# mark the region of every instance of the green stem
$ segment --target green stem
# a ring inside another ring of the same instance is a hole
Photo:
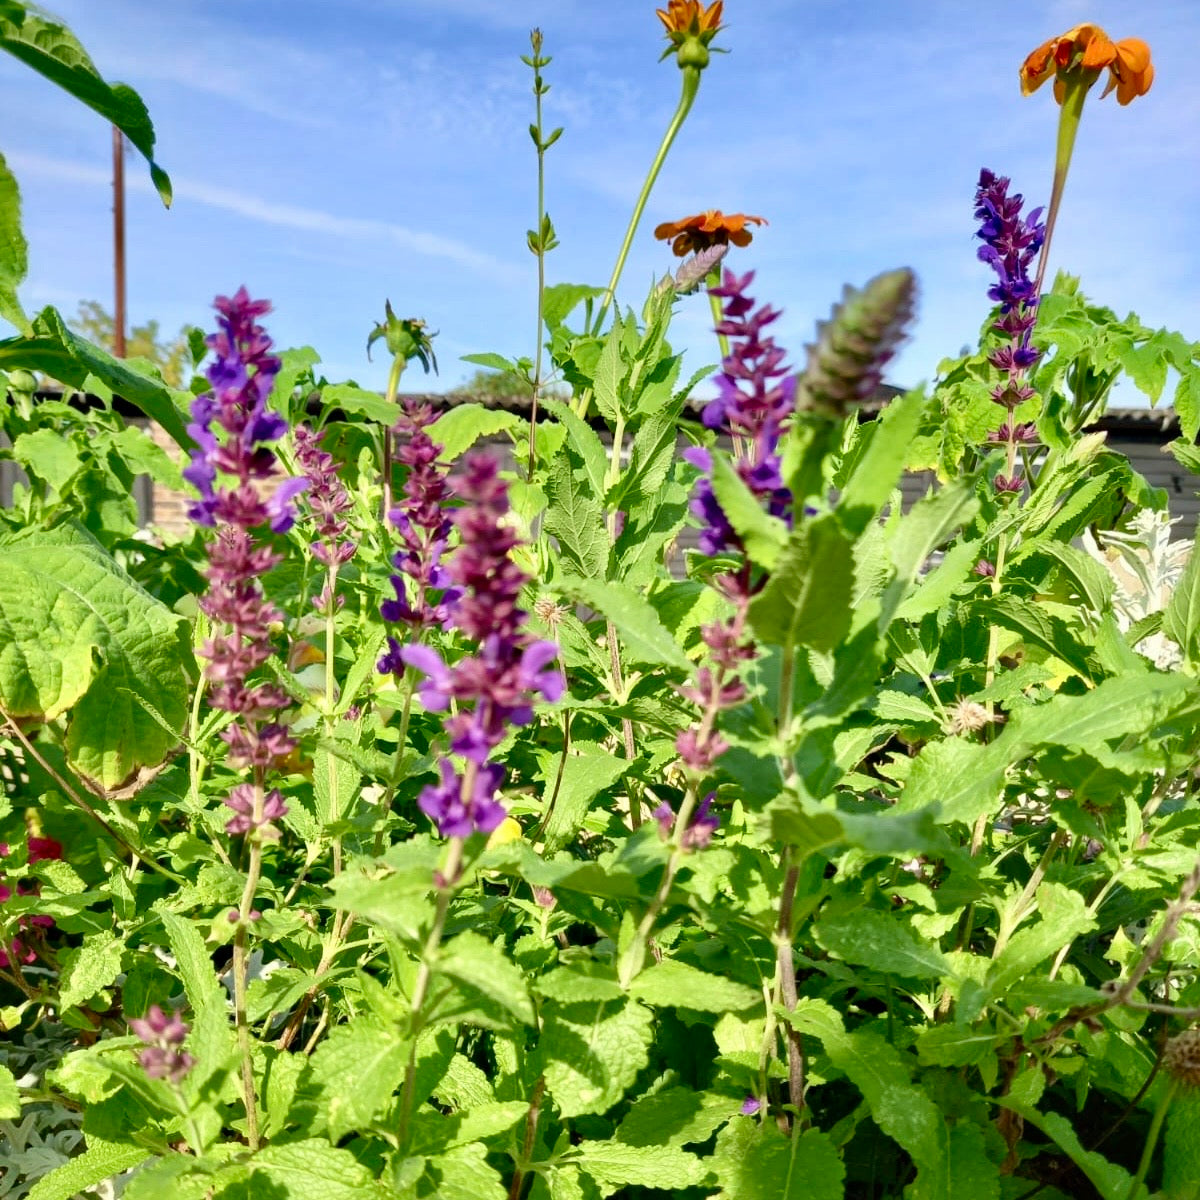
[[[720,324],[724,318],[723,310],[720,297],[716,296],[709,289],[708,296],[711,311],[715,326]],[[727,359],[730,355],[730,344],[727,336],[723,333],[717,332],[717,338],[722,360]],[[718,263],[709,273],[706,282],[708,289],[720,284],[720,267]]]
[[[386,819],[391,810],[404,761],[405,746],[416,684],[416,672],[406,670],[405,674],[407,679],[396,750],[384,797],[380,807],[379,819],[380,825],[376,835],[373,853],[377,856],[382,853],[385,834]]]
[[[247,1013],[248,933],[251,911],[261,875],[262,847],[257,838],[252,836],[249,845],[249,860],[246,879],[239,906],[233,950],[233,975],[235,1020],[239,1051],[243,1102],[245,1110],[247,1142],[252,1153],[259,1149],[260,1142],[254,1084],[252,1051]],[[261,770],[254,781],[253,829],[257,829],[263,822],[264,787]]]
[[[381,521],[386,524],[391,505],[392,447],[392,432],[390,426],[382,430],[382,504]],[[401,376],[407,364],[407,359],[401,354],[397,354],[394,358],[389,374],[385,398],[390,409],[395,409]]]
[[[684,67],[680,101],[653,160],[637,200],[608,285],[603,296],[592,329],[593,335],[598,335],[609,307],[615,298],[615,291],[648,199],[669,151],[693,104],[699,87],[700,71],[697,67]],[[580,414],[582,419],[587,416],[585,412]]]
[[[1132,1181],[1127,1200],[1136,1200],[1147,1176],[1164,1122],[1179,1085],[1177,1079],[1172,1079],[1164,1091],[1152,1119],[1136,1174]]]
[[[544,194],[545,172],[545,147],[542,134],[542,81],[539,68],[535,66],[534,92],[535,96],[537,165],[537,221],[534,227],[537,239],[537,314],[534,368],[532,387],[527,466],[527,480],[532,482],[536,461],[536,433],[538,413],[538,403],[542,381],[543,338],[546,248],[542,241],[545,212]],[[534,62],[541,62],[540,56],[535,48]]]
[[[415,1083],[417,1043],[423,1024],[423,1008],[433,974],[433,965],[444,934],[450,901],[462,866],[464,843],[463,838],[455,837],[449,840],[441,885],[438,890],[434,920],[422,950],[421,959],[410,1002],[409,1033],[411,1044],[403,1088],[399,1121],[398,1140],[401,1147],[405,1145],[412,1112]],[[474,781],[469,778],[464,781],[464,788],[471,786]]]

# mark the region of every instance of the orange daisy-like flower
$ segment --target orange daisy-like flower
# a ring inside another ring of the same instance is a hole
[[[674,222],[663,223],[656,227],[653,235],[660,240],[671,240],[673,253],[679,257],[717,245],[733,244],[742,248],[750,243],[753,235],[747,224],[763,225],[768,222],[762,217],[738,213],[728,215],[718,210],[709,210],[701,214],[690,216]]]
[[[656,10],[658,16],[665,26],[668,36],[674,40],[678,36],[709,34],[710,38],[719,31],[724,0],[717,0],[706,7],[698,0],[669,0],[667,10]]]
[[[1119,104],[1127,105],[1131,100],[1148,92],[1155,75],[1148,45],[1138,38],[1127,38],[1114,43],[1101,27],[1086,22],[1046,42],[1027,57],[1020,70],[1022,93],[1028,96],[1052,75],[1056,76],[1054,92],[1061,105],[1065,90],[1063,76],[1065,72],[1078,68],[1096,75],[1107,69],[1111,75],[1103,96],[1116,89]]]

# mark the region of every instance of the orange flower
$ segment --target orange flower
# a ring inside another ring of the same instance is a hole
[[[1084,23],[1046,42],[1027,57],[1020,70],[1022,93],[1028,96],[1051,76],[1055,76],[1055,97],[1061,105],[1064,93],[1064,73],[1077,69],[1093,73],[1093,80],[1106,68],[1111,75],[1103,96],[1116,89],[1118,102],[1126,106],[1133,98],[1148,93],[1154,77],[1149,48],[1141,39],[1129,38],[1114,43],[1100,26]]]
[[[655,11],[665,27],[670,44],[664,53],[663,59],[674,53],[679,67],[703,70],[709,63],[709,46],[721,28],[723,0],[717,0],[705,7],[701,0],[669,0],[668,8]]]
[[[674,40],[675,35],[700,35],[706,33],[713,37],[719,30],[724,0],[716,0],[706,8],[699,0],[669,0],[667,10],[657,9],[657,14],[666,28],[668,36]]]
[[[655,238],[662,240],[672,240],[672,250],[676,256],[683,257],[689,253],[717,245],[733,244],[740,247],[748,245],[752,239],[752,232],[745,226],[749,224],[762,225],[767,223],[764,218],[740,213],[726,215],[718,210],[709,210],[701,214],[686,217],[678,221],[660,224],[654,231]]]

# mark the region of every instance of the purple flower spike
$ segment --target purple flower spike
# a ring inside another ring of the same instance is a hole
[[[176,1012],[168,1016],[159,1005],[152,1005],[144,1017],[130,1019],[130,1029],[148,1046],[138,1056],[139,1063],[149,1078],[163,1078],[175,1085],[180,1084],[195,1064],[193,1056],[180,1049],[188,1032],[188,1027]]]

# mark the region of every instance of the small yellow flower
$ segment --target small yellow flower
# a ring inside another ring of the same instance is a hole
[[[708,65],[709,57],[708,47],[721,28],[723,0],[716,0],[706,7],[700,0],[669,0],[668,8],[655,10],[665,28],[671,45],[662,57],[674,52],[680,67],[695,67],[701,70]]]
[[[1056,100],[1061,104],[1065,92],[1064,77],[1067,72],[1078,70],[1091,74],[1089,85],[1107,68],[1110,77],[1103,96],[1116,89],[1118,102],[1123,105],[1148,92],[1155,77],[1148,44],[1138,38],[1127,38],[1114,43],[1103,29],[1096,25],[1085,23],[1043,43],[1027,57],[1020,70],[1022,93],[1028,96],[1053,75]]]
[[[746,226],[750,224],[763,225],[767,223],[764,218],[740,213],[725,214],[719,210],[708,210],[703,213],[683,218],[677,221],[660,224],[654,231],[655,239],[672,241],[672,252],[682,258],[693,251],[697,252],[712,246],[732,244],[742,248],[751,242],[753,234]]]

